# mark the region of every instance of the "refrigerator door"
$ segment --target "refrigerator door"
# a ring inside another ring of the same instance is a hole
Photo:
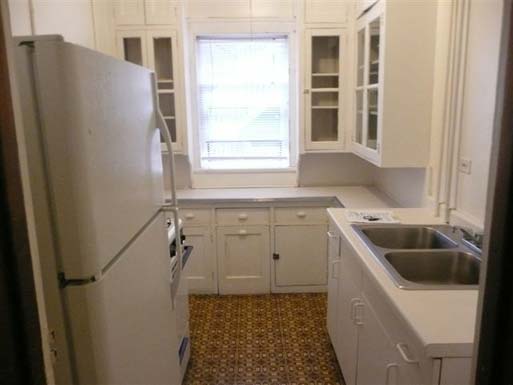
[[[121,255],[100,280],[90,284],[79,286],[70,286],[65,289],[66,308],[70,323],[71,343],[74,353],[74,363],[78,384],[169,384],[176,385],[180,383],[180,372],[178,360],[176,328],[176,318],[173,312],[169,290],[169,257],[167,253],[167,238],[163,213],[156,218]]]
[[[161,208],[163,201],[162,168],[159,131],[156,127],[156,115],[157,107],[151,72],[141,67],[69,43],[54,41],[35,41],[33,53],[35,85],[39,108],[43,146],[45,150],[46,167],[57,240],[60,267],[67,279],[83,279],[95,275],[105,267],[152,217]]]

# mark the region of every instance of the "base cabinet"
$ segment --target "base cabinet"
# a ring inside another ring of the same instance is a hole
[[[268,226],[228,226],[217,228],[217,253],[219,272],[219,294],[251,294],[268,293],[270,289],[270,234]]]
[[[210,228],[206,227],[184,227],[183,232],[186,237],[185,246],[193,246],[193,251],[191,257],[188,262],[187,276],[189,291],[195,294],[208,294],[217,293],[217,269],[215,255]]]
[[[423,348],[416,338],[414,332],[390,306],[379,285],[368,275],[355,252],[343,234],[337,229],[333,235],[340,237],[340,254],[338,288],[338,297],[336,301],[328,298],[328,306],[336,309],[328,309],[328,316],[337,310],[336,331],[330,330],[330,335],[345,381],[346,385],[415,385],[464,384],[469,381],[471,357],[445,358],[434,358],[426,356]],[[329,290],[328,296],[334,296],[333,291]]]
[[[339,275],[340,253],[340,239],[334,228],[334,223],[330,222],[328,233],[328,294],[327,317],[327,327],[328,333],[333,341],[338,341],[338,336],[337,317],[339,298],[338,292],[339,286]]]
[[[277,287],[290,286],[325,286],[327,283],[327,225],[289,225],[287,226],[276,226],[274,231],[275,237],[275,251],[273,255],[275,279],[275,284]]]

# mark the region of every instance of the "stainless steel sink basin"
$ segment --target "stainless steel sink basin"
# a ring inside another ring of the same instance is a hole
[[[464,245],[460,234],[453,231],[451,226],[437,226],[379,225],[353,225],[352,227],[383,267],[397,287],[407,290],[465,290],[478,288],[481,260],[479,254]]]
[[[417,284],[428,285],[477,285],[479,281],[480,261],[476,256],[470,253],[461,251],[405,251],[385,253],[385,258],[400,276],[406,280]]]
[[[368,227],[361,230],[366,237],[375,245],[382,248],[393,249],[444,249],[455,248],[458,244],[439,231],[431,227]]]

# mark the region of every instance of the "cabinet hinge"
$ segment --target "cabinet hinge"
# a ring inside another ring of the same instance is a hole
[[[50,354],[51,361],[54,366],[56,365],[58,358],[58,350],[56,344],[56,334],[55,330],[49,330],[48,335],[48,350]]]

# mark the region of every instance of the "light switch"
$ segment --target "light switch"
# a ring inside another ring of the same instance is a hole
[[[471,175],[472,160],[464,158],[460,158],[458,166],[458,170],[463,173]]]

